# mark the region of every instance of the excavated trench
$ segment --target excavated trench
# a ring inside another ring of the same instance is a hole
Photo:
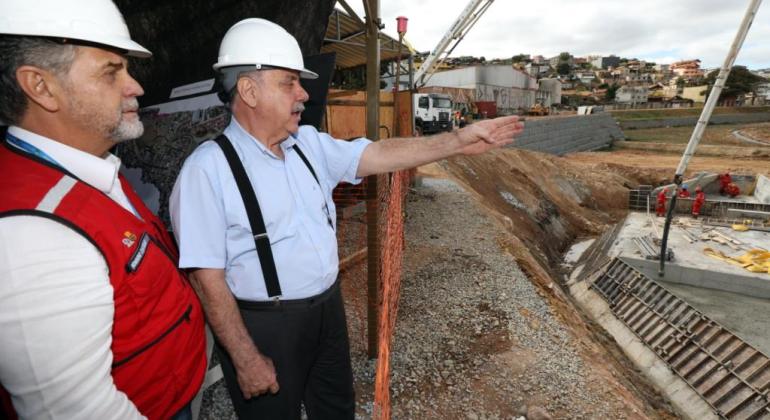
[[[643,169],[617,164],[589,163],[532,152],[507,149],[491,155],[457,158],[442,164],[444,169],[476,195],[478,200],[503,222],[511,237],[507,248],[533,283],[540,287],[558,315],[574,332],[602,355],[603,361],[621,372],[630,389],[655,407],[666,399],[686,418],[770,418],[767,400],[763,393],[770,370],[770,360],[762,352],[704,314],[635,267],[617,259],[611,263],[607,252],[615,241],[627,215],[629,190],[639,184],[658,185],[667,178],[667,171],[659,168]],[[588,237],[598,238],[581,259],[580,270],[568,274],[569,266],[564,265],[564,255],[570,246]]]

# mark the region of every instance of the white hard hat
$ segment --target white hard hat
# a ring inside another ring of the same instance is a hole
[[[150,57],[152,53],[132,40],[122,15],[112,0],[79,0],[75,3],[61,0],[1,0],[0,5],[0,34],[62,38],[96,43],[126,51],[126,55],[143,58]]]
[[[303,57],[299,46],[295,38],[279,25],[261,18],[250,18],[241,21],[232,26],[225,35],[220,45],[218,60],[213,66],[214,70],[218,70],[224,67],[254,65],[259,69],[263,66],[277,67],[299,71],[302,78],[315,79],[318,75],[304,67]]]

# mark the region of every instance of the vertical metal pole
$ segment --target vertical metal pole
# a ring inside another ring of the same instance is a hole
[[[675,176],[673,181],[675,185],[674,192],[666,217],[661,244],[659,271],[659,277],[664,277],[665,271],[665,256],[668,236],[678,193],[678,187],[680,186],[689,161],[701,139],[706,127],[737,56],[761,4],[763,0],[751,0],[723,64],[716,78],[715,83],[704,107],[684,153],[676,170]]]
[[[400,137],[400,126],[399,103],[400,79],[401,61],[401,57],[403,38],[403,34],[399,33],[399,40],[398,55],[396,63],[395,88],[393,93],[394,103],[394,116],[393,133],[391,137]]]
[[[368,278],[368,304],[367,319],[368,341],[368,355],[370,359],[377,358],[378,340],[378,303],[380,263],[379,222],[379,200],[377,175],[367,176],[367,206]],[[367,58],[366,72],[367,94],[367,137],[374,142],[379,139],[379,105],[380,83],[380,55],[379,32],[380,18],[379,0],[363,0],[367,10],[366,21],[367,38],[366,42]]]
[[[414,78],[413,80],[414,72],[414,59],[412,54],[410,53],[409,58],[408,56],[409,77],[409,86],[410,90],[412,90],[414,85]]]

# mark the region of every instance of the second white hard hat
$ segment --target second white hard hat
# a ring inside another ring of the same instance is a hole
[[[143,58],[151,56],[151,52],[132,40],[122,15],[115,4],[110,0],[80,0],[76,3],[59,0],[1,0],[0,5],[0,34],[27,36],[49,37],[90,42],[116,48],[125,51],[127,55]]]
[[[299,46],[295,38],[279,25],[261,18],[250,18],[241,21],[232,26],[225,35],[220,45],[218,60],[213,66],[214,70],[218,70],[224,67],[236,66],[253,65],[258,69],[264,66],[284,68],[298,71],[301,78],[316,79],[318,75],[304,67],[303,57]]]

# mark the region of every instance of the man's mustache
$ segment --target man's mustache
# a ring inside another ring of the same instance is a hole
[[[124,100],[122,103],[122,112],[131,112],[138,111],[139,106],[138,105],[138,101],[135,97],[130,99]]]

